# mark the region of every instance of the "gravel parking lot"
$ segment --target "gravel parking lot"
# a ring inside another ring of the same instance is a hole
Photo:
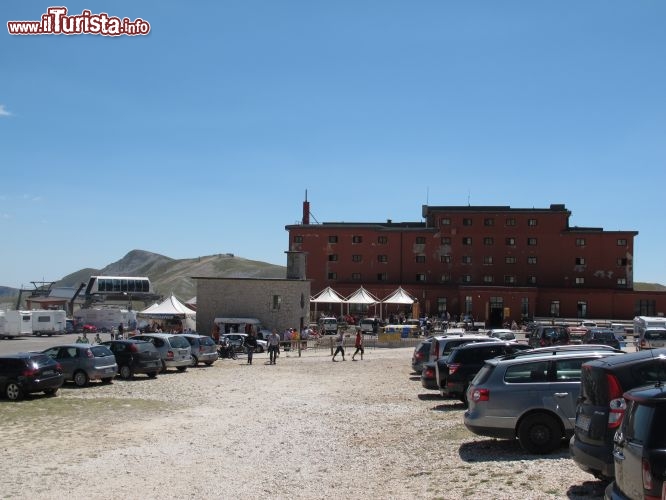
[[[354,498],[529,499],[560,498],[583,499],[602,498],[603,484],[577,468],[569,458],[567,448],[543,458],[525,454],[517,443],[480,438],[467,431],[462,422],[463,406],[457,401],[440,399],[434,392],[424,391],[410,367],[412,348],[366,350],[365,359],[332,363],[327,350],[305,351],[302,357],[283,352],[275,366],[267,365],[267,354],[256,355],[252,367],[243,360],[219,360],[214,366],[169,372],[152,381],[143,376],[105,386],[96,383],[82,390],[67,384],[55,398],[36,395],[16,404],[0,400],[1,498],[53,498],[64,493],[69,499],[122,497],[129,498]]]

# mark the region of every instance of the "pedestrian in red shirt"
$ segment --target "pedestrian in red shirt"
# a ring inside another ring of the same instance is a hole
[[[360,328],[357,328],[355,343],[356,350],[352,356],[352,361],[355,361],[355,357],[360,351],[360,355],[362,361],[363,359],[364,350],[363,345],[363,337],[362,332]]]

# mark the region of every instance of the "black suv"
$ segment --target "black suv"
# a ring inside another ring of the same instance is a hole
[[[532,347],[545,347],[555,345],[565,345],[570,343],[570,338],[566,327],[559,325],[539,325],[529,337],[529,345]]]
[[[615,475],[612,455],[614,434],[620,426],[624,413],[623,393],[639,386],[666,380],[666,348],[661,348],[614,356],[588,362],[582,366],[580,395],[577,402],[574,434],[570,441],[570,452],[573,459],[580,468],[600,479],[610,479]]]
[[[43,392],[48,395],[55,395],[64,382],[63,370],[59,363],[44,354],[38,353],[19,353],[0,356],[0,391],[7,399],[15,401],[23,398],[26,394],[39,392]]]
[[[505,341],[474,343],[454,348],[448,356],[438,359],[436,363],[436,378],[438,387],[442,396],[447,397],[456,397],[466,403],[466,392],[469,384],[476,374],[484,364],[485,360],[500,356],[511,354],[521,350],[529,349],[528,345]]]
[[[162,366],[161,355],[154,345],[150,342],[132,339],[125,340],[114,340],[103,342],[102,345],[107,346],[115,356],[118,367],[118,373],[122,379],[129,379],[138,373],[144,373],[153,378],[157,376],[158,372],[162,370]]]
[[[649,498],[660,499],[666,497],[666,425],[666,389],[660,384],[638,388],[623,394],[626,401],[626,413],[619,431],[615,434],[613,454],[615,466],[615,480],[606,489],[606,498],[615,499],[624,499]]]

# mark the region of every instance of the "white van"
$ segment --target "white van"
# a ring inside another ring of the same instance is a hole
[[[32,334],[32,315],[31,311],[20,311],[13,310],[9,311],[0,311],[0,338],[8,338]]]
[[[323,335],[336,335],[338,330],[338,323],[336,317],[322,317],[319,321],[320,330]]]
[[[64,334],[66,329],[66,312],[63,310],[32,310],[32,333],[37,336],[46,335],[50,336],[55,335]]]

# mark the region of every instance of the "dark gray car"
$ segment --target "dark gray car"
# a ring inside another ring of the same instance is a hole
[[[115,357],[108,347],[102,345],[78,344],[57,345],[42,352],[59,363],[62,367],[65,380],[72,380],[78,387],[84,387],[92,380],[100,380],[104,383],[110,383],[117,374],[118,368]]]
[[[210,367],[218,358],[217,347],[212,337],[193,334],[181,334],[190,344],[192,357],[190,366],[195,367],[201,362]]]

